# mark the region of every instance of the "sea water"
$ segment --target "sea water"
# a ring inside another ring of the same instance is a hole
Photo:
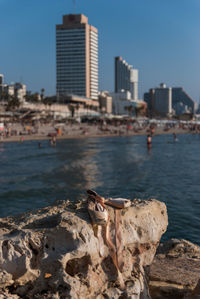
[[[164,235],[163,239],[176,238],[184,238],[200,245],[200,135],[196,134],[189,135],[178,135],[178,141],[174,142],[172,135],[161,135],[152,137],[152,148],[147,150],[146,136],[142,136],[93,138],[58,140],[56,147],[51,147],[48,141],[40,141],[42,146],[38,147],[38,141],[28,141],[16,143],[0,143],[0,217],[14,215],[49,205],[56,200],[74,200],[86,198],[86,189],[93,189],[105,197],[141,198],[142,199],[153,198],[166,203],[168,212],[169,222],[168,230]]]

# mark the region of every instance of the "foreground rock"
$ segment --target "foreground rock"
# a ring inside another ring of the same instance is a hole
[[[146,299],[150,298],[143,268],[151,264],[161,237],[166,230],[168,222],[165,204],[155,200],[134,200],[129,208],[121,210],[121,225],[122,241],[124,246],[123,253],[124,268],[122,273],[126,287],[124,291],[119,288],[116,270],[106,246],[104,256],[100,258],[98,239],[95,237],[87,209],[86,202],[73,204],[69,202],[62,202],[57,205],[38,210],[34,213],[28,213],[18,217],[1,219],[0,226],[0,298],[72,298],[77,299],[84,298],[141,298]],[[108,208],[111,222],[111,236],[114,236],[114,212],[113,208]]]
[[[190,241],[182,240],[172,239],[160,245],[157,251],[157,254],[150,268],[149,278],[150,280],[149,287],[150,285],[150,292],[153,299],[196,299],[200,298],[200,247],[191,243]]]

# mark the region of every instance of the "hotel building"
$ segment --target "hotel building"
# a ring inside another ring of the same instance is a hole
[[[161,83],[159,87],[150,89],[149,92],[144,93],[144,100],[147,104],[148,106],[148,110],[150,115],[153,116],[159,115],[164,116],[172,114],[178,115],[185,114],[191,114],[191,115],[195,113],[195,102],[186,92],[182,87],[177,87],[167,88],[165,84]]]
[[[144,96],[144,100],[148,105],[149,110],[151,110],[151,114],[157,116],[164,116],[162,117],[170,116],[172,113],[172,88],[168,87],[163,83],[161,83],[160,86],[149,90],[149,93],[145,93]]]
[[[57,95],[63,95],[72,94],[96,100],[98,99],[98,30],[94,27],[88,24],[88,18],[82,14],[71,14],[69,15],[64,15],[62,24],[56,26],[56,85]]]
[[[122,91],[120,90],[129,91],[131,94],[131,99],[136,100],[138,100],[138,71],[139,70],[135,69],[124,60],[121,57],[117,56],[119,57],[115,57],[115,93],[118,93]]]

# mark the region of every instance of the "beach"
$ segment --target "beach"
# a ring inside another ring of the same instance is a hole
[[[32,125],[25,125],[21,123],[15,123],[9,124],[5,127],[4,132],[1,133],[0,140],[2,142],[19,142],[31,140],[46,140],[51,139],[54,135],[57,140],[62,139],[80,138],[103,137],[147,135],[148,134],[154,135],[169,134],[185,134],[194,132],[198,131],[189,125],[180,126],[179,124],[168,125],[164,124],[160,125],[152,125],[143,123],[141,124],[134,125],[126,123],[116,123],[112,124],[100,123],[62,123],[50,122],[48,123]]]

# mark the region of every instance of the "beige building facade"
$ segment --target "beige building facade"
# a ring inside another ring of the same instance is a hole
[[[111,114],[112,114],[112,98],[109,93],[108,91],[103,91],[99,93],[99,102],[100,110],[102,113]]]

